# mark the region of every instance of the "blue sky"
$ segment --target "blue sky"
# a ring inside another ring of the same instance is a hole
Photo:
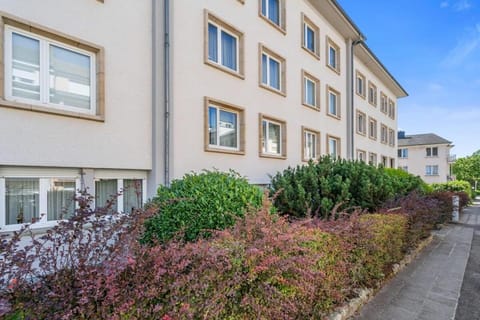
[[[435,133],[453,142],[455,146],[451,153],[460,157],[467,156],[480,149],[480,0],[370,0],[366,1],[352,0],[337,0],[366,36],[368,45],[409,94],[408,98],[399,99],[399,128],[408,134],[423,133]]]

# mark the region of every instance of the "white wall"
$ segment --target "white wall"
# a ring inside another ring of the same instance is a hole
[[[449,165],[448,158],[450,154],[450,146],[446,145],[421,145],[419,146],[398,147],[408,149],[408,158],[399,158],[398,163],[399,167],[408,166],[408,172],[412,174],[420,176],[426,183],[440,183],[447,182],[447,177],[449,174]],[[432,176],[426,176],[426,165],[438,165],[438,175]],[[426,157],[426,147],[438,147],[438,157]]]

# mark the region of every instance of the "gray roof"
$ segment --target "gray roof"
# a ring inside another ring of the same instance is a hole
[[[398,146],[403,146],[426,145],[447,144],[451,144],[452,142],[432,133],[427,133],[427,134],[405,135],[405,138],[399,138],[398,141]]]

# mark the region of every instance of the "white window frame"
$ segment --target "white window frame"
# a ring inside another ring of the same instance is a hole
[[[277,0],[278,4],[278,9],[279,19],[278,24],[274,21],[269,18],[270,9],[269,2],[268,0],[265,1],[265,14],[263,14],[263,2],[264,1],[260,0],[260,15],[268,21],[279,28],[283,30],[283,20],[282,13],[283,9],[282,5],[283,5],[282,0]]]
[[[357,109],[356,117],[356,121],[357,133],[358,133],[362,135],[366,135],[367,131],[367,118],[366,114],[358,110]],[[363,121],[361,121],[360,117],[363,117]]]
[[[368,101],[371,105],[376,107],[377,105],[377,94],[378,88],[370,81],[369,80],[368,87]]]
[[[375,140],[377,140],[378,136],[378,123],[376,119],[370,117],[369,119],[368,130],[369,138]]]
[[[388,103],[389,99],[388,98],[382,91],[380,97],[381,95],[380,101],[381,111],[382,113],[387,114],[388,107]]]
[[[357,160],[360,161],[367,162],[367,156],[366,151],[362,150],[357,150]]]
[[[398,151],[398,157],[401,159],[407,159],[408,157],[408,148],[399,148]]]
[[[388,129],[385,125],[381,124],[381,143],[386,144],[388,143]]]
[[[340,56],[340,51],[339,47],[335,44],[333,42],[330,38],[327,38],[327,60],[326,62],[328,67],[338,73],[340,73],[340,59],[339,54]],[[332,48],[335,53],[334,60],[335,65],[331,65],[331,51]]]
[[[303,148],[303,160],[305,161],[314,160],[318,159],[320,155],[319,144],[319,133],[308,129],[303,128],[303,139],[304,143]],[[313,140],[314,151],[313,149],[314,152],[308,148],[308,145],[309,137],[313,137],[314,141]]]
[[[318,109],[319,107],[318,87],[319,85],[318,80],[315,79],[304,73],[303,76],[304,96],[304,104],[313,108]],[[307,81],[313,83],[313,104],[310,104],[308,101]]]
[[[336,118],[340,118],[341,114],[340,113],[340,93],[330,87],[327,87],[327,114]],[[332,108],[331,102],[331,98],[330,100],[331,95],[335,96],[335,98],[334,113],[331,112],[331,106]]]
[[[207,58],[209,62],[216,64],[221,67],[233,72],[240,73],[240,40],[239,36],[233,33],[219,24],[214,22],[209,19],[207,26],[207,47],[210,43],[210,38],[208,30],[208,25],[214,25],[217,29],[217,57],[219,61],[215,61],[210,59],[207,53]],[[223,64],[223,60],[221,35],[222,31],[235,38],[236,42],[236,69],[233,69]]]
[[[438,156],[438,147],[427,147],[426,150],[426,157],[433,158],[439,157]],[[434,155],[434,150],[436,150],[436,155]],[[429,154],[430,151],[430,156]]]
[[[217,126],[217,142],[221,141],[220,140],[219,132],[220,124],[220,111],[228,112],[234,114],[236,114],[237,118],[237,134],[236,138],[237,146],[236,148],[230,147],[222,146],[219,144],[210,144],[210,142],[208,142],[208,146],[211,148],[220,149],[231,151],[239,151],[241,150],[240,146],[241,140],[240,138],[241,134],[240,130],[241,130],[240,120],[241,122],[241,115],[239,111],[233,110],[228,108],[222,107],[213,103],[209,103],[207,109],[208,107],[207,112],[210,107],[216,108]],[[210,123],[209,118],[209,111],[207,115],[208,121],[208,123]]]
[[[327,141],[328,155],[334,159],[338,158],[340,155],[340,139],[329,135],[328,137],[327,135]],[[332,152],[330,145],[331,142],[335,142],[335,152]]]
[[[283,92],[282,73],[283,75],[282,64],[283,66],[282,61],[274,57],[263,50],[262,49],[261,56],[261,63],[263,64],[263,55],[265,55],[267,59],[267,63],[266,70],[267,68],[266,81],[267,83],[263,82],[263,66],[262,64],[261,67],[261,81],[262,85],[271,89],[278,92],[282,93]],[[278,63],[279,67],[279,87],[278,89],[270,85],[271,70],[270,69],[270,59]]]
[[[263,128],[263,124],[265,121],[267,129],[266,132],[266,136],[263,136],[263,129],[261,133],[262,139],[262,151],[261,149],[262,154],[267,155],[279,157],[283,156],[284,152],[283,139],[284,131],[283,133],[284,127],[283,129],[284,124],[280,122],[266,118],[262,118],[262,123],[261,121],[262,128]],[[269,143],[269,126],[271,125],[275,125],[279,126],[280,129],[279,133],[280,137],[279,142],[278,152],[273,152],[271,151],[271,147]]]
[[[437,165],[426,165],[425,170],[425,175],[428,176],[437,176],[439,175],[438,168],[439,170],[439,166]]]
[[[395,131],[392,129],[388,129],[388,144],[391,146],[395,146]]]
[[[366,78],[364,75],[357,71],[356,74],[356,84],[355,82],[356,90],[356,94],[365,99],[366,93]],[[361,86],[360,84],[361,81]]]
[[[5,86],[5,95],[7,100],[50,108],[85,114],[94,115],[97,113],[96,98],[96,57],[95,53],[77,48],[49,38],[8,25],[5,25]],[[63,49],[90,57],[90,108],[87,110],[81,108],[59,104],[49,102],[50,77],[49,72],[50,61],[49,50],[49,45],[53,45]],[[40,101],[18,97],[14,97],[12,93],[12,76],[13,68],[12,45],[12,34],[15,33],[39,41],[40,49]]]

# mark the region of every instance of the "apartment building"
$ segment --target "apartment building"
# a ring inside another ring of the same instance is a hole
[[[88,187],[88,191],[96,196],[96,201],[103,204],[109,196],[125,189],[115,206],[117,210],[128,212],[145,200],[146,178],[152,167],[152,125],[151,98],[152,94],[151,1],[123,0],[119,1],[73,0],[0,0],[0,229],[5,230],[17,228],[23,223],[39,220],[38,226],[50,226],[58,219],[72,214],[74,210],[73,197],[77,189]]]
[[[216,168],[223,171],[233,168],[256,184],[269,184],[269,175],[326,154],[351,159],[359,158],[377,164],[396,167],[396,112],[397,98],[407,96],[406,92],[362,41],[365,37],[335,1],[325,0],[287,1],[283,0],[207,1],[179,1],[170,2],[169,18],[171,26],[169,34],[172,57],[170,87],[170,149],[166,151],[169,155],[169,178],[178,178],[188,171]],[[364,82],[361,89],[354,75],[361,76]],[[369,133],[364,132],[372,120],[376,122]],[[384,99],[387,104],[387,111],[382,110]],[[360,113],[364,120],[357,119]]]
[[[0,229],[13,229],[35,218],[42,222],[39,226],[48,226],[74,210],[71,199],[78,189],[87,187],[98,203],[104,203],[109,196],[123,190],[114,209],[128,212],[154,194],[159,184],[166,184],[188,172],[206,169],[236,170],[255,184],[269,184],[269,175],[327,154],[337,157],[362,160],[394,167],[396,157],[397,99],[408,95],[365,43],[365,37],[335,0],[195,0],[118,0],[114,1],[82,0],[0,0]]]
[[[455,160],[455,156],[450,154],[450,151],[453,146],[452,142],[432,133],[425,134],[405,135],[405,132],[399,130],[398,137],[398,164],[399,168],[415,175],[420,176],[426,183],[443,183],[452,180],[451,165]]]

